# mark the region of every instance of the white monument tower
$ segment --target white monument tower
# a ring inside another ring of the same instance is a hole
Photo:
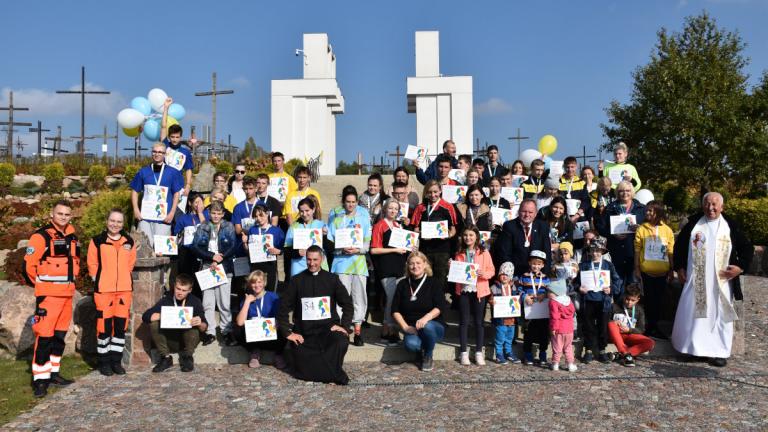
[[[344,100],[336,80],[336,59],[326,34],[303,34],[303,50],[297,50],[295,55],[303,57],[303,79],[271,80],[271,147],[273,151],[279,151],[285,154],[286,159],[297,158],[302,160],[320,157],[319,174],[324,175],[335,175],[336,163],[336,139],[335,116],[344,112]]]
[[[473,109],[472,76],[443,76],[439,70],[439,31],[416,31],[415,36],[415,54],[416,76],[407,78],[408,113],[416,113],[417,146],[427,148],[430,155],[441,154],[443,142],[449,139],[453,140],[457,147],[457,154],[473,154]]]

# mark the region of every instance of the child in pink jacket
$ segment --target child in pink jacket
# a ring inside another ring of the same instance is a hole
[[[478,281],[474,285],[470,284],[456,283],[456,295],[459,303],[460,317],[460,364],[469,366],[468,337],[468,329],[471,314],[474,318],[473,324],[476,332],[476,349],[475,360],[477,365],[485,365],[485,356],[483,352],[484,336],[483,323],[487,300],[491,294],[489,285],[489,281],[495,276],[495,269],[490,253],[482,246],[480,234],[476,226],[471,226],[464,229],[461,234],[459,249],[453,260],[457,261],[477,264],[476,276]]]
[[[567,293],[567,286],[563,279],[552,282],[548,288],[550,318],[549,322],[551,334],[550,338],[552,349],[552,356],[551,369],[555,371],[559,370],[559,364],[561,356],[564,352],[566,357],[568,372],[574,372],[578,370],[575,362],[573,345],[575,307]]]

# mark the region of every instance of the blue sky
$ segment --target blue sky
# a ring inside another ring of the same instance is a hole
[[[217,72],[220,88],[234,89],[236,94],[219,98],[217,136],[232,135],[232,142],[240,146],[251,135],[265,148],[270,148],[270,80],[300,78],[302,66],[293,49],[301,48],[302,33],[327,32],[337,57],[337,78],[346,102],[346,113],[337,117],[337,158],[352,161],[361,150],[366,160],[415,141],[415,115],[406,113],[406,77],[414,75],[414,30],[440,30],[440,71],[446,75],[472,75],[474,80],[474,135],[483,142],[499,144],[505,161],[512,162],[518,147],[506,139],[519,129],[530,138],[522,148],[535,147],[539,137],[550,132],[560,140],[557,158],[580,152],[584,144],[591,153],[604,141],[598,124],[607,120],[603,110],[612,99],[627,101],[631,87],[631,71],[648,61],[660,27],[681,30],[684,18],[707,10],[723,28],[738,30],[746,43],[752,85],[768,66],[768,0],[597,1],[483,2],[449,1],[336,1],[244,2],[164,1],[160,2],[46,1],[32,3],[17,1],[3,3],[4,40],[12,35],[11,47],[0,56],[0,105],[7,106],[7,89],[16,91],[16,104],[31,107],[30,113],[17,113],[17,121],[43,122],[50,130],[60,123],[66,136],[79,134],[79,96],[54,96],[55,91],[79,85],[80,65],[86,65],[89,84],[113,91],[113,95],[87,97],[87,134],[100,134],[105,122],[114,133],[116,112],[153,87],[161,87],[188,109],[183,126],[207,124],[210,120],[210,98],[193,97],[195,92],[209,89],[212,70]],[[36,135],[23,133],[28,155],[36,145]],[[100,141],[87,143],[88,151],[100,152]],[[121,136],[121,148],[133,144],[126,136]]]

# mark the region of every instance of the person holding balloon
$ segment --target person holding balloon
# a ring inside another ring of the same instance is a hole
[[[191,188],[194,165],[192,154],[189,148],[182,144],[181,140],[183,129],[177,122],[185,115],[184,108],[177,104],[174,104],[172,98],[169,97],[164,100],[163,106],[162,119],[160,133],[160,141],[166,145],[166,163],[182,172],[185,179],[185,187],[182,196],[188,196]]]
[[[598,165],[598,170],[600,178],[604,176],[610,178],[612,182],[612,188],[615,189],[620,181],[627,181],[631,183],[636,193],[640,189],[642,184],[639,176],[634,166],[626,162],[628,155],[628,146],[623,142],[619,142],[614,149],[615,162],[606,162],[600,161]]]

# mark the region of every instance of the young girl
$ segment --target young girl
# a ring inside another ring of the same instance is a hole
[[[456,236],[456,227],[457,219],[454,206],[441,199],[441,188],[437,180],[428,180],[424,186],[423,201],[415,209],[411,222],[414,232],[422,233],[422,222],[433,222],[446,221],[448,226],[448,238],[420,239],[419,250],[429,256],[432,265],[435,282],[447,292],[447,281],[448,264],[451,248],[451,239]]]
[[[462,227],[476,227],[481,231],[490,231],[494,228],[491,222],[491,215],[489,206],[484,203],[482,190],[479,185],[469,186],[466,195],[466,203],[459,203],[455,205],[458,212]]]
[[[635,256],[634,272],[637,281],[642,280],[644,295],[644,304],[648,320],[646,335],[666,339],[666,335],[661,332],[657,326],[663,305],[663,300],[668,281],[673,278],[673,252],[675,239],[674,234],[670,227],[665,223],[666,213],[662,202],[654,200],[646,205],[645,220],[637,229],[634,242]]]
[[[495,359],[498,364],[516,363],[520,363],[519,359],[515,354],[512,347],[515,335],[517,318],[498,318],[494,317],[492,321],[495,329]],[[514,275],[514,265],[510,262],[505,262],[500,267],[497,276],[497,281],[491,287],[491,296],[489,300],[490,305],[494,305],[496,296],[515,296],[520,294],[519,290],[515,285],[513,281]]]
[[[401,167],[396,168],[393,175],[395,182],[400,182],[406,185],[407,202],[409,203],[409,208],[414,209],[419,203],[419,198],[418,193],[412,190],[409,182],[410,176],[407,171],[404,167],[400,166]],[[392,196],[392,188],[390,188],[389,195]]]
[[[512,175],[525,175],[525,167],[522,161],[520,160],[515,160],[512,165],[510,170]]]
[[[467,172],[466,177],[466,185],[469,186],[480,184],[480,178],[481,178],[480,174],[477,170],[473,169],[469,169]]]
[[[370,251],[375,269],[376,277],[380,282],[385,294],[385,304],[382,328],[381,339],[391,346],[396,346],[400,340],[397,328],[391,314],[392,303],[398,279],[404,276],[405,265],[409,250],[390,247],[389,243],[393,228],[401,228],[400,224],[396,219],[400,209],[400,203],[395,199],[388,199],[384,204],[382,218],[373,228]],[[412,250],[416,250],[415,244]]]
[[[367,210],[370,216],[370,224],[373,225],[378,221],[382,209],[382,205],[385,200],[389,198],[383,191],[383,180],[381,174],[375,173],[369,176],[367,180],[367,189],[359,198],[359,205]]]
[[[303,271],[307,268],[305,255],[307,249],[293,249],[294,234],[295,230],[308,228],[317,229],[322,229],[324,239],[328,231],[325,223],[319,219],[320,214],[314,200],[309,197],[307,197],[300,200],[298,205],[299,215],[298,220],[291,224],[286,235],[284,246],[291,249],[291,265],[290,274],[293,276]],[[322,266],[323,270],[328,270],[327,262],[324,255]]]
[[[456,295],[459,299],[460,319],[460,363],[465,366],[470,364],[468,349],[468,328],[471,314],[475,318],[473,323],[476,333],[476,349],[475,360],[478,365],[485,365],[483,349],[484,335],[483,323],[487,298],[490,294],[489,281],[495,274],[495,270],[490,253],[480,244],[480,235],[477,227],[466,227],[462,232],[459,246],[459,250],[454,259],[461,262],[473,263],[478,265],[476,285],[462,284],[455,284]]]
[[[501,180],[497,177],[492,177],[489,182],[489,192],[488,203],[491,208],[498,207],[496,208],[510,209],[511,206],[508,200],[500,196],[501,188]]]
[[[272,235],[272,244],[268,251],[269,255],[276,256],[282,255],[282,249],[284,246],[285,236],[282,230],[278,227],[271,225],[270,221],[269,212],[266,206],[258,204],[254,208],[252,213],[255,223],[248,232],[249,236],[258,235]],[[269,261],[255,263],[251,263],[250,267],[252,272],[257,270],[266,274],[267,278],[266,285],[266,289],[270,291],[276,291],[277,287],[277,260]],[[243,246],[247,249],[247,244]]]
[[[555,371],[559,370],[559,364],[561,356],[564,352],[566,359],[567,365],[569,373],[577,370],[575,363],[573,344],[575,307],[567,293],[567,288],[564,280],[556,280],[548,287],[549,293],[549,327],[551,332],[552,358],[551,369]]]
[[[550,280],[542,271],[546,261],[546,256],[545,252],[537,250],[531,250],[528,261],[530,271],[523,274],[519,279],[519,285],[522,292],[520,303],[530,307],[535,303],[540,303],[547,299],[546,295]],[[524,361],[526,365],[533,365],[534,361],[532,344],[537,343],[539,347],[539,353],[537,362],[545,367],[547,360],[547,355],[546,351],[549,343],[549,327],[548,318],[542,318],[530,319],[525,317],[527,324],[524,339]]]
[[[594,170],[591,166],[585,165],[581,170],[581,178],[585,183],[585,188],[588,194],[594,191],[597,187],[597,183],[595,182],[596,176]]]
[[[262,272],[257,270],[250,273],[247,278],[245,296],[240,306],[240,310],[236,318],[235,337],[249,351],[250,359],[248,366],[253,369],[259,367],[263,351],[270,351],[274,353],[273,365],[278,369],[283,369],[287,366],[282,354],[283,348],[286,343],[285,339],[279,337],[275,340],[246,343],[245,321],[255,318],[275,318],[280,306],[280,299],[277,294],[265,289],[266,275]]]

